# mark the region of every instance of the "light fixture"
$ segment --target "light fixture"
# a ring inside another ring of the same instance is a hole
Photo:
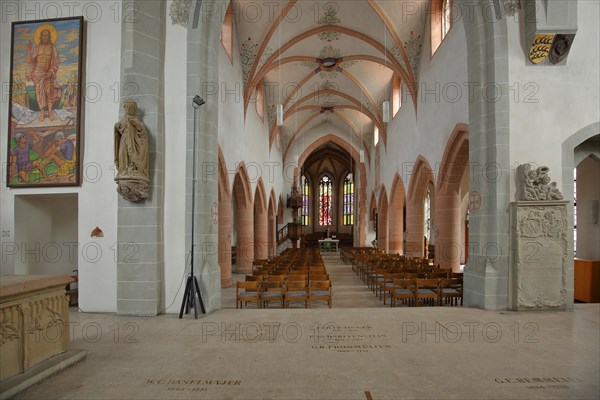
[[[365,161],[365,155],[364,150],[361,149],[359,152],[360,163],[364,163]]]
[[[278,126],[282,126],[283,124],[283,105],[281,104],[277,104],[276,108],[277,116],[277,124]]]
[[[297,167],[299,163],[299,156],[296,154],[294,157],[294,162]]]
[[[390,120],[390,103],[387,99],[386,101],[384,101],[382,106],[383,120],[384,123],[388,123]]]

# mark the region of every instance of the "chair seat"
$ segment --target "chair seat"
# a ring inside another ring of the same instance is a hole
[[[461,292],[455,289],[451,288],[443,288],[442,290],[443,294],[457,294],[457,295],[461,294]]]
[[[263,292],[265,293],[261,293],[261,297],[270,298],[275,298],[282,297],[282,293],[280,292]]]
[[[419,288],[418,293],[421,294],[436,294],[433,290],[429,289],[427,289]]]
[[[309,294],[312,296],[328,296],[330,295],[329,291],[314,291]]]
[[[239,298],[243,298],[241,299],[248,298],[256,298],[258,294],[257,292],[241,292],[243,293],[239,293]]]
[[[394,294],[412,294],[414,293],[410,290],[406,289],[396,289],[394,292]]]
[[[286,293],[286,297],[299,297],[306,296],[306,292],[298,291],[294,291],[292,292],[288,292]]]

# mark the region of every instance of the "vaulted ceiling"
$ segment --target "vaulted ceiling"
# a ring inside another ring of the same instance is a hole
[[[403,92],[409,96],[416,96],[416,75],[427,11],[428,0],[384,0],[304,1],[292,0],[284,1],[267,8],[258,6],[253,0],[234,0],[238,37],[240,44],[244,83],[244,97],[246,113],[256,94],[256,88],[262,81],[269,127],[270,145],[276,140],[284,155],[294,141],[326,122],[334,123],[351,138],[358,138],[367,150],[372,144],[374,127],[378,127],[382,141],[386,142],[387,134],[381,108],[383,101],[391,99],[393,74],[401,79]],[[276,104],[284,105],[284,123],[279,127],[276,122]]]

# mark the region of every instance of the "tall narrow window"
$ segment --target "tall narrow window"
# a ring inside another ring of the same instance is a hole
[[[333,209],[332,204],[333,198],[332,196],[333,190],[331,178],[325,175],[321,179],[319,185],[319,225],[324,226],[332,225],[332,211]]]
[[[344,224],[345,225],[354,225],[354,189],[353,174],[349,173],[346,177],[344,181],[343,196]]]
[[[379,130],[377,126],[375,126],[374,131],[374,146],[378,146],[377,145],[379,142]]]
[[[256,109],[257,113],[262,121],[264,121],[264,85],[262,80],[257,84],[256,89]]]
[[[442,36],[442,40],[445,38],[449,31],[451,27],[451,9],[452,7],[451,0],[443,0],[442,3],[442,16],[441,20],[442,28],[441,32]]]
[[[431,196],[430,191],[428,188],[427,192],[424,205],[424,221],[425,235],[427,239],[428,243],[430,241],[431,237]]]
[[[310,221],[309,216],[310,207],[309,206],[309,198],[310,192],[308,179],[303,174],[301,177],[300,189],[302,198],[301,218],[302,226],[309,226]]]
[[[394,118],[400,109],[401,107],[402,98],[401,100],[401,82],[400,78],[396,75],[394,73],[393,80],[393,85],[392,83],[393,93],[392,103],[393,109],[392,115]]]

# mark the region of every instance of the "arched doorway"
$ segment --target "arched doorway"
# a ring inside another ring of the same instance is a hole
[[[428,249],[425,248],[425,241],[435,243],[435,222],[428,218],[429,222],[429,228],[426,222],[426,201],[429,200],[430,212],[432,217],[435,213],[430,210],[435,210],[435,196],[433,182],[433,175],[428,162],[423,156],[419,156],[415,162],[415,169],[411,179],[408,193],[406,226],[407,230],[407,242],[406,251],[407,255],[415,257],[425,257]],[[430,237],[426,239],[428,232],[430,233]]]
[[[388,223],[389,227],[388,248],[390,253],[404,254],[404,239],[405,223],[404,219],[405,209],[405,191],[404,184],[400,176],[396,174],[392,185],[390,202],[389,207],[389,214]]]
[[[254,201],[254,260],[265,259],[268,257],[268,224],[267,205],[264,186],[262,178],[259,178],[255,192]]]
[[[250,187],[247,170],[243,162],[240,162],[234,181],[232,194],[235,198],[235,213],[234,211],[235,223],[236,253],[236,269],[237,273],[244,274],[252,272],[252,263],[254,259],[254,236],[253,232],[254,222],[254,217]]]

